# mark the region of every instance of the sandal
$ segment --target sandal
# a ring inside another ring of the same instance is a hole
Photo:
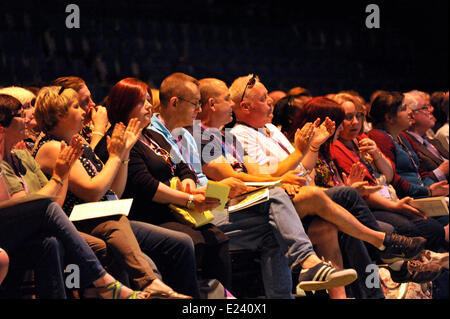
[[[144,291],[145,292],[149,294],[148,299],[194,299],[190,296],[184,295],[185,294],[178,293],[173,290],[166,292],[158,290],[155,290],[151,288],[145,288]]]
[[[96,289],[97,291],[98,296],[103,299],[120,299],[121,295],[122,287],[124,287],[124,285],[118,281],[116,280],[109,284],[104,287],[98,288]],[[136,299],[143,294],[146,296],[142,299],[148,299],[150,295],[148,293],[140,291],[134,291],[125,299]],[[110,294],[112,290],[112,298],[110,298]]]

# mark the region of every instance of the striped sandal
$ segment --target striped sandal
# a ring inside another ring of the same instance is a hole
[[[139,291],[133,291],[129,296],[125,298],[121,298],[122,288],[124,285],[118,281],[116,280],[109,284],[104,287],[98,288],[96,289],[97,291],[98,296],[103,299],[147,299],[149,298],[149,294],[145,292]],[[140,296],[144,296],[144,298],[139,298]],[[111,297],[111,293],[112,291],[112,295]]]

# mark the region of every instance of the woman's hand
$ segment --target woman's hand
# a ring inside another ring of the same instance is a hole
[[[364,180],[365,174],[365,166],[358,162],[352,165],[350,172],[348,176],[343,172],[342,173],[342,178],[345,185],[350,186],[351,186],[356,183],[361,182]]]
[[[212,210],[220,205],[220,203],[219,199],[215,198],[211,198],[205,197],[206,196],[201,194],[200,194],[193,195],[194,199],[193,198],[194,205],[194,209],[197,211],[201,212],[209,210]]]
[[[315,126],[317,119],[315,123],[307,122],[301,129],[297,129],[294,139],[294,143],[296,150],[300,151],[303,156],[307,152],[308,152],[311,142],[311,140],[314,134]]]
[[[126,128],[124,133],[125,145],[125,149],[128,151],[132,149],[132,148],[138,140],[139,137],[141,132],[141,126],[140,128],[141,122],[136,118],[132,118],[129,122],[127,127]]]
[[[359,192],[361,196],[368,196],[372,194],[377,192],[383,188],[383,186],[382,185],[370,186],[369,187],[368,182],[364,181],[360,182],[357,182],[350,185],[350,186],[354,188]]]
[[[55,165],[53,172],[53,176],[57,177],[61,179],[65,179],[68,175],[70,170],[77,159],[82,155],[83,151],[83,139],[78,135],[74,135],[71,140],[69,146],[66,146],[64,141],[61,142],[60,151],[56,160]]]
[[[319,148],[324,142],[334,134],[336,128],[335,127],[335,122],[333,121],[328,117],[327,116],[320,126],[316,127],[314,135],[311,141],[311,145],[315,147],[315,148]]]
[[[103,134],[107,131],[109,123],[108,121],[107,112],[106,108],[100,105],[97,106],[92,108],[90,113],[92,122],[94,127],[93,131],[98,132]]]
[[[126,128],[125,127],[123,123],[117,123],[114,127],[111,137],[107,136],[107,149],[110,157],[117,157],[122,160],[122,157],[125,151],[125,141],[124,136]]]

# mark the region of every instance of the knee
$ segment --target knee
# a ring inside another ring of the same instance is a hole
[[[333,224],[320,218],[315,217],[308,228],[308,236],[313,244],[324,242],[330,242],[337,239],[338,232],[338,228]]]
[[[6,267],[8,267],[9,263],[9,257],[5,250],[4,250],[0,248],[0,269],[2,269]]]
[[[301,187],[299,192],[298,195],[300,195],[301,200],[308,200],[313,202],[314,203],[318,204],[323,203],[323,201],[328,199],[324,191],[318,187],[314,186],[305,186]]]

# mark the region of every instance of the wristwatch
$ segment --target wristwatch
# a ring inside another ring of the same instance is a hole
[[[194,202],[194,195],[190,194],[192,195],[189,195],[189,196],[186,206],[189,209],[193,209],[195,205]]]

